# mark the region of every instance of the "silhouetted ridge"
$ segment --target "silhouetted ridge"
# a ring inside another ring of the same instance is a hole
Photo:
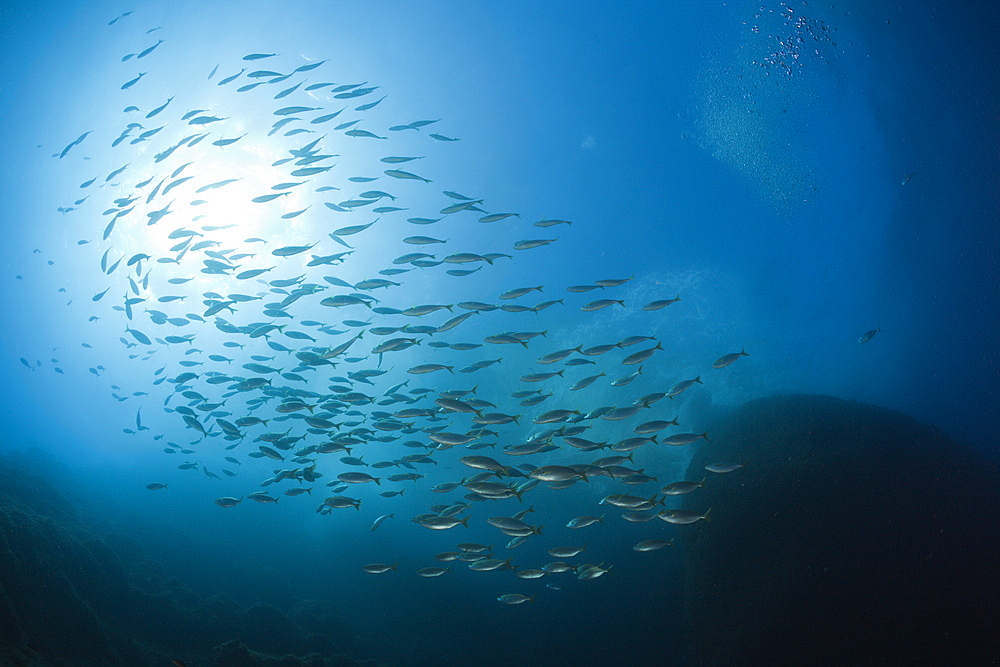
[[[710,528],[689,533],[691,551],[687,571],[687,613],[693,639],[693,664],[985,664],[1000,654],[1000,472],[996,463],[946,437],[941,431],[892,410],[823,396],[791,395],[751,401],[714,430],[712,444],[696,451],[687,479],[701,479],[704,465],[718,461],[746,461],[747,467],[728,474],[710,475],[705,488],[685,499],[691,510],[713,508]]]

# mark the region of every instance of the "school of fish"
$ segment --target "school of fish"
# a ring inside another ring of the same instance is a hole
[[[488,524],[504,546],[494,547],[440,533],[442,549],[414,574],[433,579],[461,566],[477,572],[511,571],[511,587],[525,580],[564,577],[587,582],[614,571],[611,564],[582,562],[584,547],[546,543],[551,562],[517,562],[518,545],[548,540],[549,532],[532,520],[539,488],[566,489],[600,478],[613,490],[593,505],[593,514],[560,519],[567,529],[591,531],[610,521],[683,525],[706,521],[725,508],[692,511],[669,507],[671,499],[701,490],[713,477],[743,469],[744,462],[719,461],[708,466],[704,480],[662,480],[633,462],[640,452],[699,446],[710,434],[688,431],[669,407],[674,398],[740,360],[748,352],[725,350],[696,377],[677,377],[659,392],[629,394],[628,384],[655,368],[667,342],[652,335],[682,299],[672,293],[645,304],[629,303],[615,291],[632,278],[599,279],[577,285],[502,285],[473,299],[401,304],[392,293],[404,285],[419,287],[424,275],[461,284],[466,277],[506,262],[524,263],[572,229],[570,221],[492,209],[484,197],[440,188],[424,155],[399,155],[392,149],[394,136],[418,134],[431,146],[453,144],[458,138],[429,131],[442,119],[387,122],[375,115],[385,97],[377,84],[345,82],[332,64],[261,51],[207,69],[208,81],[237,91],[239,102],[222,108],[177,108],[182,91],[149,109],[127,102],[107,148],[123,165],[79,184],[88,194],[59,209],[94,217],[94,238],[82,240],[109,286],[92,296],[93,306],[109,309],[90,319],[118,318],[128,358],[148,362],[165,349],[180,357],[152,371],[152,385],[133,395],[148,401],[159,391],[168,417],[190,438],[174,443],[142,421],[141,408],[126,433],[159,441],[181,470],[247,480],[243,495],[215,497],[215,505],[231,510],[246,502],[300,506],[328,517],[398,504],[411,486],[440,495],[441,501],[417,516],[372,511],[370,530],[404,517],[433,532]],[[234,222],[219,224],[212,200],[246,177],[240,152],[231,174],[203,168],[198,162],[207,146],[222,152],[255,140],[283,146],[283,156],[263,165],[276,183],[247,202],[288,227],[278,240],[250,236],[233,245]],[[581,340],[560,350],[547,343],[569,311],[594,314],[607,308],[647,311],[648,329],[618,340]],[[171,43],[143,32],[143,45],[121,59],[136,66],[134,75],[116,85],[126,97],[152,84]],[[476,226],[484,246],[496,225],[517,225],[526,237],[507,248],[457,248],[447,239],[400,230]],[[398,244],[399,256],[355,283],[341,277],[367,243]],[[158,237],[161,249],[133,253],[117,250],[131,229]],[[110,128],[86,131],[53,154],[57,160],[71,160]],[[238,119],[265,108],[274,121],[265,136],[253,136]],[[515,391],[476,381],[474,373],[489,368],[523,387]],[[651,530],[650,538],[633,545],[637,553],[657,551],[674,542]],[[446,482],[429,484],[426,472],[445,462],[461,472]],[[398,562],[358,564],[367,574],[384,575],[398,571]],[[512,592],[497,599],[508,606],[533,601],[535,596]],[[347,173],[337,159],[349,153],[363,169]],[[430,196],[438,205],[407,207],[408,198],[422,202]],[[411,359],[419,351],[419,362],[396,367],[394,358]],[[168,484],[154,481],[146,488],[169,494]],[[201,462],[213,457],[228,462],[221,469]],[[489,323],[519,318],[516,329]],[[127,12],[108,25],[126,26]],[[609,405],[600,401],[610,390],[617,398]],[[263,482],[248,480],[266,468]]]

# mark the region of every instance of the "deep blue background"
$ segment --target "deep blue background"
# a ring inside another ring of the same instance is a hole
[[[630,398],[705,372],[714,358],[744,348],[752,355],[688,395],[678,409],[691,429],[753,397],[791,391],[829,394],[899,409],[989,454],[997,454],[998,343],[1000,336],[997,10],[984,3],[789,3],[628,3],[302,3],[143,3],[113,27],[106,23],[127,8],[114,3],[6,3],[0,14],[0,111],[2,250],[0,254],[0,447],[11,451],[37,444],[71,469],[74,498],[96,515],[137,533],[171,573],[200,590],[284,604],[300,597],[332,596],[364,636],[396,638],[385,658],[436,650],[460,663],[476,643],[449,635],[449,625],[479,613],[490,640],[520,651],[543,626],[558,654],[589,648],[584,637],[640,643],[648,627],[677,631],[675,600],[683,553],[632,554],[631,545],[647,534],[619,520],[587,529],[591,559],[616,563],[614,575],[552,591],[539,584],[536,604],[509,608],[493,601],[511,587],[509,573],[465,573],[426,581],[411,574],[451,543],[407,521],[439,497],[413,492],[389,502],[365,488],[366,510],[323,519],[301,498],[221,512],[210,500],[251,491],[257,482],[216,481],[178,471],[151,436],[186,443],[192,433],[160,409],[169,387],[151,388],[153,370],[182,358],[176,346],[142,362],[117,342],[125,323],[110,301],[90,301],[110,283],[97,266],[107,192],[64,216],[55,210],[80,196],[79,183],[142,159],[108,146],[130,119],[120,111],[130,103],[147,110],[176,94],[165,120],[197,105],[235,108],[248,129],[269,126],[275,103],[266,95],[224,98],[206,75],[219,62],[217,79],[240,70],[243,53],[277,51],[286,67],[330,57],[309,79],[374,83],[388,96],[371,127],[442,117],[436,131],[463,139],[453,145],[393,136],[393,154],[428,154],[412,171],[434,175],[434,188],[413,191],[416,202],[445,188],[486,198],[492,210],[523,212],[520,221],[504,226],[395,226],[362,239],[372,264],[356,263],[337,274],[352,282],[370,277],[400,250],[398,237],[418,233],[450,239],[448,250],[502,250],[521,238],[560,238],[553,246],[527,251],[462,280],[405,274],[396,293],[377,295],[395,306],[495,297],[513,286],[546,285],[540,300],[567,297],[565,311],[546,311],[549,336],[526,352],[486,350],[461,362],[504,356],[506,361],[474,376],[448,378],[446,388],[476,385],[492,400],[513,391],[536,356],[564,347],[610,343],[632,334],[657,335],[668,350],[652,360]],[[559,539],[579,539],[556,525],[595,508],[599,489],[565,495],[540,489],[530,500]],[[580,313],[564,286],[633,274],[635,278],[608,298],[625,298],[628,310]],[[292,244],[320,240],[334,227],[370,221],[355,214],[348,218],[307,217],[292,235],[241,217],[247,236],[269,233]],[[536,324],[525,315],[463,325],[463,340]],[[400,560],[402,572],[374,578],[358,572],[362,562]],[[378,386],[405,380],[405,366],[442,359],[421,347]],[[665,479],[683,469],[682,454],[646,460]],[[148,252],[148,230],[139,229],[111,254]],[[657,314],[641,313],[639,304],[680,293],[684,300]],[[120,57],[151,45],[158,35],[166,41],[141,66]],[[538,231],[529,222],[544,217],[574,220],[573,227]],[[87,129],[95,133],[61,160],[50,157]],[[263,479],[272,466],[246,459],[247,479]],[[481,519],[462,539],[496,541]],[[581,408],[620,401],[596,388]],[[127,436],[138,407],[152,431]],[[463,475],[456,463],[424,480],[434,483]],[[209,352],[233,353],[207,333],[197,345]],[[397,518],[370,535],[370,520],[391,510]],[[169,493],[152,494],[143,488],[150,481],[171,482]],[[148,78],[126,93],[119,85],[148,69]],[[857,345],[860,333],[882,329],[870,343]],[[151,395],[116,401],[110,393]],[[428,620],[428,600],[441,612]]]

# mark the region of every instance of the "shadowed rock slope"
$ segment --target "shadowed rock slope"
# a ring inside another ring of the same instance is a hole
[[[363,664],[340,654],[346,626],[330,602],[302,600],[297,608],[284,613],[263,604],[246,608],[222,597],[200,598],[146,557],[138,543],[127,536],[97,531],[73,509],[71,504],[43,479],[20,466],[0,460],[0,665],[164,665],[177,658],[191,667],[205,666],[303,665],[344,667]],[[306,653],[301,657],[268,655]]]
[[[749,402],[713,431],[690,465],[687,480],[708,476],[706,487],[684,498],[688,509],[712,509],[710,522],[686,533],[690,548],[686,579],[686,612],[692,643],[691,664],[990,664],[1000,656],[1000,472],[995,461],[948,439],[942,432],[891,410],[822,396],[788,395]],[[718,461],[745,461],[748,467],[726,474],[705,473],[704,465]]]

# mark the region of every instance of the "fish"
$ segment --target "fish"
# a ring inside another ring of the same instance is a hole
[[[701,439],[708,440],[707,436],[707,432],[699,434],[687,433],[675,434],[664,438],[659,442],[662,444],[676,446],[681,446],[691,444]]]
[[[403,163],[414,160],[420,159],[424,159],[423,156],[412,157],[392,156],[388,156],[380,159],[381,162],[390,164]]]
[[[534,291],[542,291],[544,286],[538,286],[536,287],[526,287],[509,290],[499,296],[500,299],[507,300],[519,298],[528,294]]]
[[[374,477],[366,473],[360,472],[348,472],[339,474],[337,477],[340,481],[351,484],[356,484],[365,483],[373,481],[379,486],[381,483],[380,478]]]
[[[108,174],[108,175],[105,179],[105,183],[110,181],[122,173],[130,165],[127,164],[114,171]]]
[[[302,253],[307,251],[314,247],[316,243],[302,246],[287,246],[273,250],[271,254],[275,256],[283,257],[287,257]]]
[[[468,528],[469,515],[459,520],[457,517],[433,516],[418,523],[424,527],[433,530],[444,530],[453,528],[459,525]]]
[[[707,478],[703,478],[700,482],[683,481],[670,483],[661,489],[661,493],[665,495],[684,495],[704,487],[704,483]]]
[[[617,304],[625,307],[624,301],[621,300],[605,299],[595,301],[591,302],[581,307],[581,310],[585,312],[590,312],[598,310]]]
[[[596,381],[602,377],[606,376],[606,373],[602,372],[600,373],[580,380],[571,387],[570,386],[569,391],[577,391],[585,388],[589,386]]]
[[[542,481],[549,482],[558,482],[574,480],[583,476],[570,467],[559,465],[547,465],[532,470],[528,477]]]
[[[421,365],[415,366],[408,369],[407,372],[411,374],[424,374],[442,370],[448,370],[449,372],[453,372],[454,366],[450,366],[441,364],[423,364]]]
[[[329,234],[332,237],[336,237],[347,236],[357,234],[369,228],[379,220],[377,219],[370,223],[350,226],[340,228]]]
[[[426,236],[411,236],[403,239],[404,243],[419,245],[423,245],[439,243],[446,243],[446,241]]]
[[[223,147],[231,145],[235,143],[241,139],[247,136],[247,134],[244,134],[237,137],[225,139],[220,139],[213,142],[213,146]]]
[[[76,139],[68,144],[58,155],[59,159],[65,157],[72,148],[82,143],[87,136],[93,132],[91,131],[87,131],[81,135]]]
[[[372,525],[370,530],[372,531],[376,530],[385,520],[395,517],[393,513],[388,514],[380,516],[376,519]]]
[[[621,363],[624,365],[632,365],[641,363],[645,361],[657,351],[663,350],[662,346],[658,341],[655,346],[632,354],[623,359]],[[699,383],[701,381],[696,379]]]
[[[657,517],[666,522],[674,524],[683,525],[694,523],[701,520],[708,522],[711,511],[711,508],[702,513],[699,513],[695,511],[678,509],[666,510],[660,511]]]
[[[630,276],[629,278],[619,279],[604,279],[598,280],[593,283],[599,287],[616,287],[621,285],[633,279],[635,276]]]
[[[397,170],[384,170],[384,174],[393,178],[404,180],[419,180],[428,183],[433,181],[407,171]]]
[[[121,90],[128,90],[142,79],[148,72],[142,72],[137,76],[127,82],[121,86]]]
[[[310,71],[317,69],[328,61],[326,59],[300,66],[294,69],[294,73],[298,73]]]
[[[156,43],[140,52],[136,57],[136,59],[140,59],[152,53],[158,46],[165,41],[159,38]]]
[[[284,107],[273,112],[273,115],[285,116],[313,111],[320,110],[320,107],[290,106],[288,107]],[[252,73],[250,76],[257,73]]]
[[[866,332],[859,337],[858,342],[861,343],[865,343],[871,340],[876,334],[880,332],[880,329],[877,328]]]
[[[734,363],[742,356],[749,356],[744,349],[737,353],[726,354],[715,361],[712,365],[712,369],[718,369],[726,367]]]
[[[672,399],[673,397],[678,395],[686,390],[696,383],[703,384],[699,376],[693,379],[681,381],[673,385],[667,392],[666,396]]]
[[[521,376],[520,380],[526,382],[538,382],[547,380],[557,376],[561,378],[564,372],[563,369],[555,372],[542,373],[538,373]]]
[[[601,517],[587,516],[576,517],[567,523],[567,528],[576,529],[587,527],[596,523],[603,523],[603,514]]]
[[[490,223],[495,222],[511,217],[518,217],[521,215],[517,213],[499,213],[495,214],[490,214],[479,218],[479,223]]]
[[[152,344],[150,338],[140,331],[134,330],[126,327],[126,332],[130,334],[134,339],[143,344],[148,345]]]
[[[108,22],[107,26],[114,26],[118,21],[131,15],[133,13],[131,10],[125,12]],[[175,660],[174,662],[179,662]]]
[[[705,466],[705,470],[719,474],[725,474],[746,467],[747,463],[743,462],[729,463],[731,462],[717,462]]]
[[[504,560],[493,558],[486,558],[474,561],[469,566],[470,570],[482,572],[493,571],[500,569],[512,569],[511,563],[511,559]]]
[[[541,364],[549,364],[561,361],[572,354],[581,352],[582,346],[578,346],[574,348],[570,348],[551,353],[537,359],[537,362]]]
[[[654,539],[642,541],[633,546],[633,550],[639,552],[648,552],[658,550],[668,546],[673,546],[673,537],[669,540]]]
[[[513,247],[516,250],[524,250],[536,248],[554,243],[557,239],[535,239],[533,240],[523,240],[516,242]]]
[[[659,310],[671,304],[682,300],[678,294],[674,299],[653,301],[641,307],[643,311],[654,311]]]
[[[391,571],[396,571],[397,569],[398,563],[388,564],[375,563],[362,566],[363,571],[370,574],[382,574]]]
[[[444,309],[451,311],[453,306],[452,305],[438,304],[428,304],[408,308],[402,311],[402,315],[414,317],[419,317]]]
[[[360,511],[361,500],[342,496],[332,496],[325,499],[323,505],[327,507],[338,509],[344,509],[350,507]]]
[[[414,129],[418,130],[423,127],[440,121],[442,119],[436,119],[434,120],[421,120],[412,122],[408,124],[390,127],[390,131],[399,131],[409,129]]]
[[[510,468],[501,464],[493,458],[485,456],[467,456],[459,458],[459,462],[469,467],[476,469],[488,470],[496,473],[502,476],[509,474]]]
[[[459,446],[468,444],[478,439],[478,436],[472,435],[468,435],[446,432],[438,432],[434,433],[429,433],[428,436],[431,440],[445,446]]]
[[[670,421],[664,420],[655,420],[638,425],[633,429],[636,434],[645,434],[656,433],[670,426],[675,426],[679,423],[676,417],[675,419]]]
[[[386,139],[387,137],[380,136],[376,134],[366,130],[358,129],[351,129],[344,133],[348,136],[365,138]]]

